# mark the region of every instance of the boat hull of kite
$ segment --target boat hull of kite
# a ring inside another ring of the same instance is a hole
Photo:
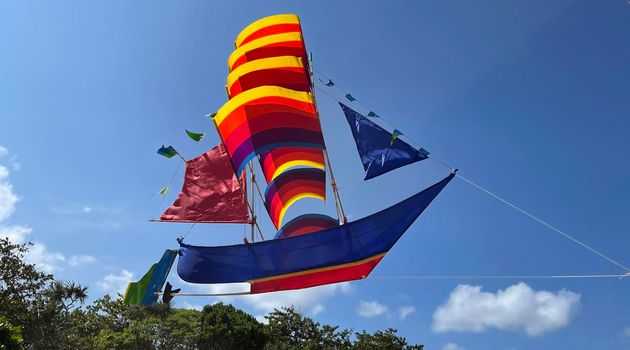
[[[296,289],[365,278],[454,176],[453,173],[443,180],[397,204],[362,219],[333,228],[299,236],[238,245],[210,247],[196,246],[180,243],[177,272],[184,281],[203,284],[247,282],[251,283],[251,293],[260,293]]]

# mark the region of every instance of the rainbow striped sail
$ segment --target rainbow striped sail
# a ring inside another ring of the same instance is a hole
[[[317,110],[312,93],[312,85],[306,52],[298,15],[276,15],[259,20],[244,29],[237,37],[235,44],[236,48],[228,60],[229,73],[226,88],[230,99],[213,118],[220,136],[228,151],[236,174],[241,174],[250,160],[258,157],[267,185],[265,206],[276,229],[280,229],[287,209],[300,198],[314,198],[325,200],[326,181],[323,150],[325,146]]]

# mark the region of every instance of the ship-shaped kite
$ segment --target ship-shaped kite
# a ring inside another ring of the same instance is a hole
[[[405,232],[454,176],[454,172],[435,184],[410,197],[374,214],[352,222],[347,221],[330,166],[314,95],[314,81],[298,15],[289,14],[266,17],[247,26],[236,38],[234,51],[228,58],[227,92],[229,99],[212,117],[222,143],[202,155],[187,161],[183,187],[174,203],[161,216],[160,221],[169,222],[250,224],[252,228],[251,241],[229,246],[195,246],[179,241],[179,249],[167,251],[161,260],[139,281],[130,284],[125,297],[125,302],[147,305],[155,301],[177,254],[177,273],[185,282],[205,284],[247,282],[251,285],[250,294],[297,289],[366,278]],[[401,140],[399,131],[389,132],[373,121],[377,115],[372,112],[363,115],[340,102],[341,108],[347,120],[365,171],[366,180],[398,168],[427,158],[429,154],[423,148],[416,148]],[[328,176],[337,209],[336,218],[317,213],[304,214],[287,220],[285,215],[293,203],[304,198],[325,199]],[[258,183],[255,174],[255,162],[259,163],[266,189],[260,192],[266,211],[277,231],[273,239],[254,241],[254,230],[257,224],[253,206]],[[160,154],[172,157],[176,152],[171,146]],[[323,83],[329,87],[335,84],[331,81]],[[347,100],[352,102],[354,97],[346,95]]]

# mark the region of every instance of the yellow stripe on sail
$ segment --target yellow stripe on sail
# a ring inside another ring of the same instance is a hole
[[[241,65],[229,74],[227,78],[227,87],[228,91],[231,91],[232,85],[239,79],[245,75],[255,71],[278,68],[304,68],[302,61],[302,59],[294,56],[282,56],[278,57],[273,57],[256,60]]]
[[[284,14],[280,15],[276,15],[263,18],[256,21],[246,27],[240,32],[235,41],[235,45],[237,48],[240,47],[243,41],[252,34],[261,29],[272,25],[283,24],[299,24],[299,17],[294,14]]]
[[[283,219],[287,210],[296,202],[301,199],[306,198],[310,198],[319,199],[325,202],[325,197],[319,195],[319,194],[307,192],[304,192],[292,198],[284,205],[283,206],[279,215],[277,228],[279,229],[282,225]]]
[[[252,101],[267,97],[280,97],[306,103],[314,103],[312,95],[307,92],[303,92],[284,88],[277,86],[261,86],[243,92],[229,100],[219,109],[213,119],[216,125],[220,126],[223,121],[236,109]]]
[[[283,164],[277,168],[273,174],[270,182],[287,170],[294,167],[302,166],[315,168],[325,170],[325,166],[323,163],[315,162],[307,160],[293,160],[295,161],[290,161]]]
[[[302,41],[302,34],[295,32],[290,32],[288,33],[284,33],[266,36],[249,42],[239,47],[229,56],[228,61],[228,67],[230,71],[231,71],[234,64],[239,58],[248,53],[259,48],[277,43],[297,41]]]

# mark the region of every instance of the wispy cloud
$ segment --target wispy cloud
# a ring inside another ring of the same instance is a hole
[[[114,295],[117,293],[124,294],[128,283],[133,280],[133,273],[125,269],[124,269],[118,274],[108,274],[101,279],[98,283],[99,287],[106,293]]]
[[[433,323],[432,327],[435,332],[482,332],[491,328],[502,330],[520,330],[531,336],[535,336],[567,326],[580,304],[580,295],[563,289],[555,293],[547,291],[535,291],[524,283],[518,283],[495,293],[483,292],[481,286],[459,285],[454,289],[445,303],[437,308],[433,316]]]
[[[407,306],[400,307],[398,310],[398,316],[400,320],[404,320],[405,319],[410,315],[416,312],[416,308],[415,307],[411,305],[407,305]]]
[[[97,259],[94,257],[90,255],[73,255],[75,256],[71,256],[68,260],[68,264],[73,267],[78,267],[92,264],[96,263]]]
[[[626,328],[625,326],[621,333],[622,336],[630,338],[630,326],[626,326]]]
[[[442,350],[466,350],[462,347],[461,347],[454,343],[446,343],[442,348]]]
[[[363,317],[370,318],[381,315],[385,314],[390,310],[386,305],[378,303],[377,301],[369,301],[361,300],[358,305],[356,311],[359,315]]]
[[[13,192],[13,188],[12,184],[7,181],[9,173],[6,167],[0,165],[0,223],[1,223],[13,214],[15,210],[15,205],[19,199],[17,195]]]
[[[172,307],[184,309],[195,310],[201,311],[202,310],[204,305],[198,304],[192,304],[186,301],[180,302],[175,301],[174,306]]]
[[[15,211],[16,204],[20,199],[13,191],[13,187],[9,180],[10,171],[4,166],[0,164],[0,237],[5,237],[15,244],[22,244],[31,241],[30,237],[32,230],[30,227],[22,225],[4,225],[3,222],[11,216]],[[87,255],[75,256],[68,261],[62,253],[58,252],[50,251],[44,243],[35,241],[24,258],[27,262],[35,265],[44,272],[52,273],[61,269],[67,261],[70,266],[77,266],[81,262],[87,263],[95,261],[95,258]],[[0,158],[9,155],[8,149],[0,145]],[[13,155],[12,160],[17,159]]]

